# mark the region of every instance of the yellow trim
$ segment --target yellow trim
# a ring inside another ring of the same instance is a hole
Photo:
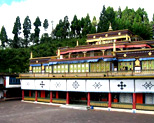
[[[35,98],[28,97],[24,97],[24,100],[27,101],[35,101]]]
[[[100,103],[94,102],[90,102],[90,105],[95,106],[97,106],[108,107],[108,103],[107,102],[105,103]]]
[[[90,78],[97,78],[95,79],[100,78],[100,79],[103,78],[109,79],[112,78],[118,78],[116,79],[120,78],[121,79],[122,78],[127,79],[140,78],[154,78],[154,76],[121,76],[107,77],[85,77],[87,76],[83,77],[84,76],[78,77],[63,77],[57,76],[59,77],[15,77],[18,79],[37,79],[35,78],[42,79],[59,79],[59,78],[63,79],[74,78],[78,79],[81,78],[89,79]]]
[[[66,104],[66,100],[59,100],[61,99],[57,100],[53,99],[52,102],[53,103],[59,103]]]
[[[126,38],[126,35],[122,35],[124,36],[119,36],[109,37],[103,38],[99,39],[101,38],[96,39],[92,39],[85,41],[88,42],[94,42],[102,40],[104,41],[106,40],[110,40],[114,39],[112,40],[122,38]],[[130,37],[129,35],[128,37]]]
[[[136,105],[136,109],[149,110],[154,110],[154,105],[152,106],[144,105],[146,106],[142,105]]]
[[[112,104],[111,107],[117,108],[121,108],[132,109],[132,104]]]
[[[38,98],[37,101],[44,102],[50,102],[50,99],[42,99]]]

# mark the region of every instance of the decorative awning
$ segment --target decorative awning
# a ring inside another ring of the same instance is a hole
[[[95,59],[81,60],[69,61],[65,61],[53,62],[49,62],[49,65],[60,64],[71,64],[80,63],[84,63],[97,62],[100,60],[107,61],[113,61],[118,59],[114,58],[104,58],[106,59],[102,58],[99,58]]]
[[[151,57],[147,58],[139,58],[140,61],[150,60],[154,60],[154,57]]]
[[[41,66],[41,64],[30,64],[30,66],[34,67],[35,66]]]
[[[135,61],[137,59],[133,58],[130,58],[132,59],[118,59],[118,61],[121,61],[119,62],[124,61]]]

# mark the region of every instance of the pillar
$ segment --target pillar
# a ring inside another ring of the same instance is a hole
[[[37,97],[38,93],[39,92],[35,91],[35,100],[37,103]]]
[[[102,52],[102,56],[106,55],[105,54],[105,50],[101,50]]]
[[[58,91],[56,91],[56,99],[58,99],[59,98]]]
[[[137,112],[136,111],[136,93],[133,93],[133,113]]]
[[[71,54],[70,52],[68,58],[71,58]]]
[[[50,103],[52,103],[52,91],[50,91]]]
[[[24,90],[22,90],[22,100],[24,100]]]
[[[85,58],[86,57],[86,53],[88,52],[84,51],[83,53]]]
[[[69,92],[66,92],[66,104],[69,104]]]
[[[4,87],[6,87],[6,77],[4,77]]]
[[[111,93],[108,93],[108,108],[110,111],[112,100],[112,98]]]
[[[87,102],[87,106],[90,106],[90,92],[88,92],[88,93],[87,97],[88,95]]]

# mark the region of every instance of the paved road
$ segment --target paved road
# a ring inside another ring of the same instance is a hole
[[[154,115],[142,114],[125,113],[119,112],[99,111],[90,110],[88,111],[78,110],[61,108],[54,106],[44,105],[38,104],[34,104],[18,101],[8,101],[4,102],[0,102],[0,123],[154,123]]]

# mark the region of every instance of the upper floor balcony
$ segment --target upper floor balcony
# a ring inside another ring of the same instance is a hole
[[[116,71],[100,72],[93,72],[77,73],[44,73],[46,72],[38,73],[24,73],[19,75],[19,77],[20,79],[25,78],[62,78],[60,79],[65,78],[78,78],[76,79],[85,78],[153,78],[154,76],[154,70],[142,70],[137,71]]]

